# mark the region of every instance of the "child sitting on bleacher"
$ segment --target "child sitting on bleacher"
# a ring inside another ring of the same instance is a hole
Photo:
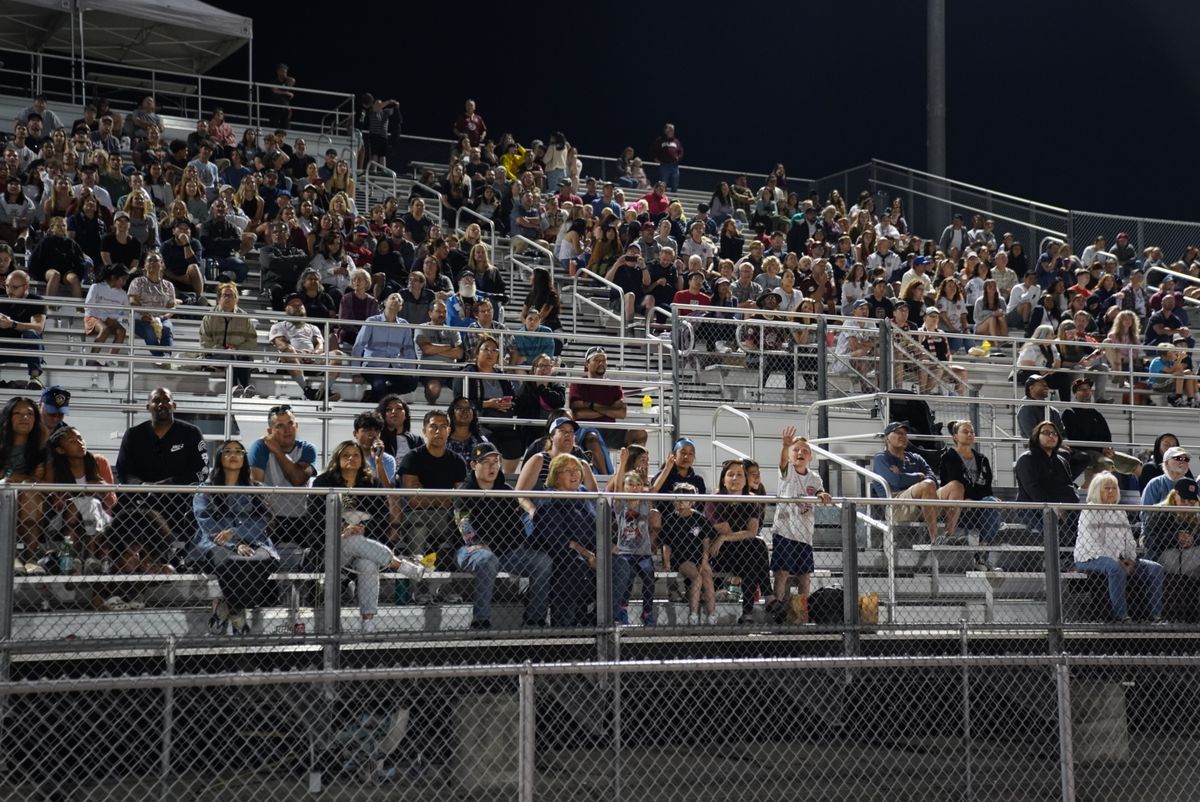
[[[708,557],[709,546],[716,536],[711,524],[704,516],[695,513],[693,500],[675,500],[662,515],[661,538],[665,550],[664,567],[677,571],[689,579],[688,600],[688,625],[700,624],[700,602],[703,595],[707,623],[711,625],[718,623],[715,605],[715,592],[712,569]],[[676,483],[670,492],[682,494],[694,494],[698,492],[696,486],[686,482]]]
[[[616,539],[613,563],[613,594],[614,620],[620,624],[628,624],[628,605],[635,574],[641,579],[643,600],[641,618],[643,625],[654,625],[654,600],[655,572],[652,557],[652,546],[649,524],[651,505],[649,500],[628,499],[615,504],[613,510]],[[630,468],[628,451],[623,447],[615,477],[617,487],[628,493],[643,493],[646,488],[646,481],[639,472]]]
[[[812,542],[815,526],[814,505],[806,502],[778,504],[772,529],[773,541],[770,566],[774,574],[774,601],[767,612],[778,623],[782,623],[787,611],[790,592],[789,582],[793,573],[798,579],[799,591],[801,599],[807,599],[814,565]],[[818,503],[827,504],[832,502],[832,496],[825,491],[819,474],[809,469],[812,453],[806,438],[795,438],[796,428],[788,425],[782,432],[782,444],[779,463],[780,477],[777,494],[780,499],[815,498]]]

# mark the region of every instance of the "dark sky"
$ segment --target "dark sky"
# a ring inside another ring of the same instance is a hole
[[[325,16],[258,12],[255,16],[255,73],[266,81],[276,60],[288,61],[299,82],[319,88],[366,91],[401,100],[406,133],[444,137],[465,96],[475,97],[493,135],[508,130],[524,143],[560,127],[584,153],[616,156],[627,143],[645,152],[665,119],[675,122],[690,164],[762,172],[782,160],[790,176],[819,177],[877,158],[925,168],[925,14],[922,0],[859,0],[844,4],[746,2],[715,5],[656,4],[647,11],[583,12],[594,3],[529,6],[526,27],[494,5],[424,2]],[[1194,0],[1063,2],[1059,0],[948,0],[948,174],[955,179],[1074,209],[1196,220],[1190,181],[1200,104],[1200,72],[1193,29],[1198,15]],[[245,56],[238,53],[223,67],[244,75]],[[219,0],[214,5],[243,14],[246,4]]]

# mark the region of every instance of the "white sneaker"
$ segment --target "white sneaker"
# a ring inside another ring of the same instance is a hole
[[[723,341],[718,341],[716,344],[716,349],[717,353],[722,354],[727,354],[731,352],[731,348]]]
[[[378,633],[379,627],[376,616],[370,618],[363,618],[361,622],[361,631],[365,634]]]
[[[707,615],[707,621],[708,625],[717,625],[719,622],[719,616],[717,613],[713,613]]]
[[[687,624],[691,626],[699,625],[700,621],[700,617],[698,613],[688,613],[687,620]]]

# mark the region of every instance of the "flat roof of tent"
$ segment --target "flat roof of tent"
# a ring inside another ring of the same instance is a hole
[[[196,0],[45,0],[0,0],[0,16],[5,24],[0,27],[0,48],[69,54],[78,49],[78,42],[72,47],[72,8],[83,11],[83,44],[87,60],[169,71],[202,74],[241,48],[252,36],[252,22],[249,18],[226,12]]]

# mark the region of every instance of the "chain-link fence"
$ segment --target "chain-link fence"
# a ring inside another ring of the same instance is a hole
[[[804,799],[1187,800],[1197,779],[1194,749],[1196,659],[922,656],[586,665],[392,669],[362,672],[111,678],[0,685],[4,721],[0,789],[6,799],[410,799],[723,799],[752,794]]]

